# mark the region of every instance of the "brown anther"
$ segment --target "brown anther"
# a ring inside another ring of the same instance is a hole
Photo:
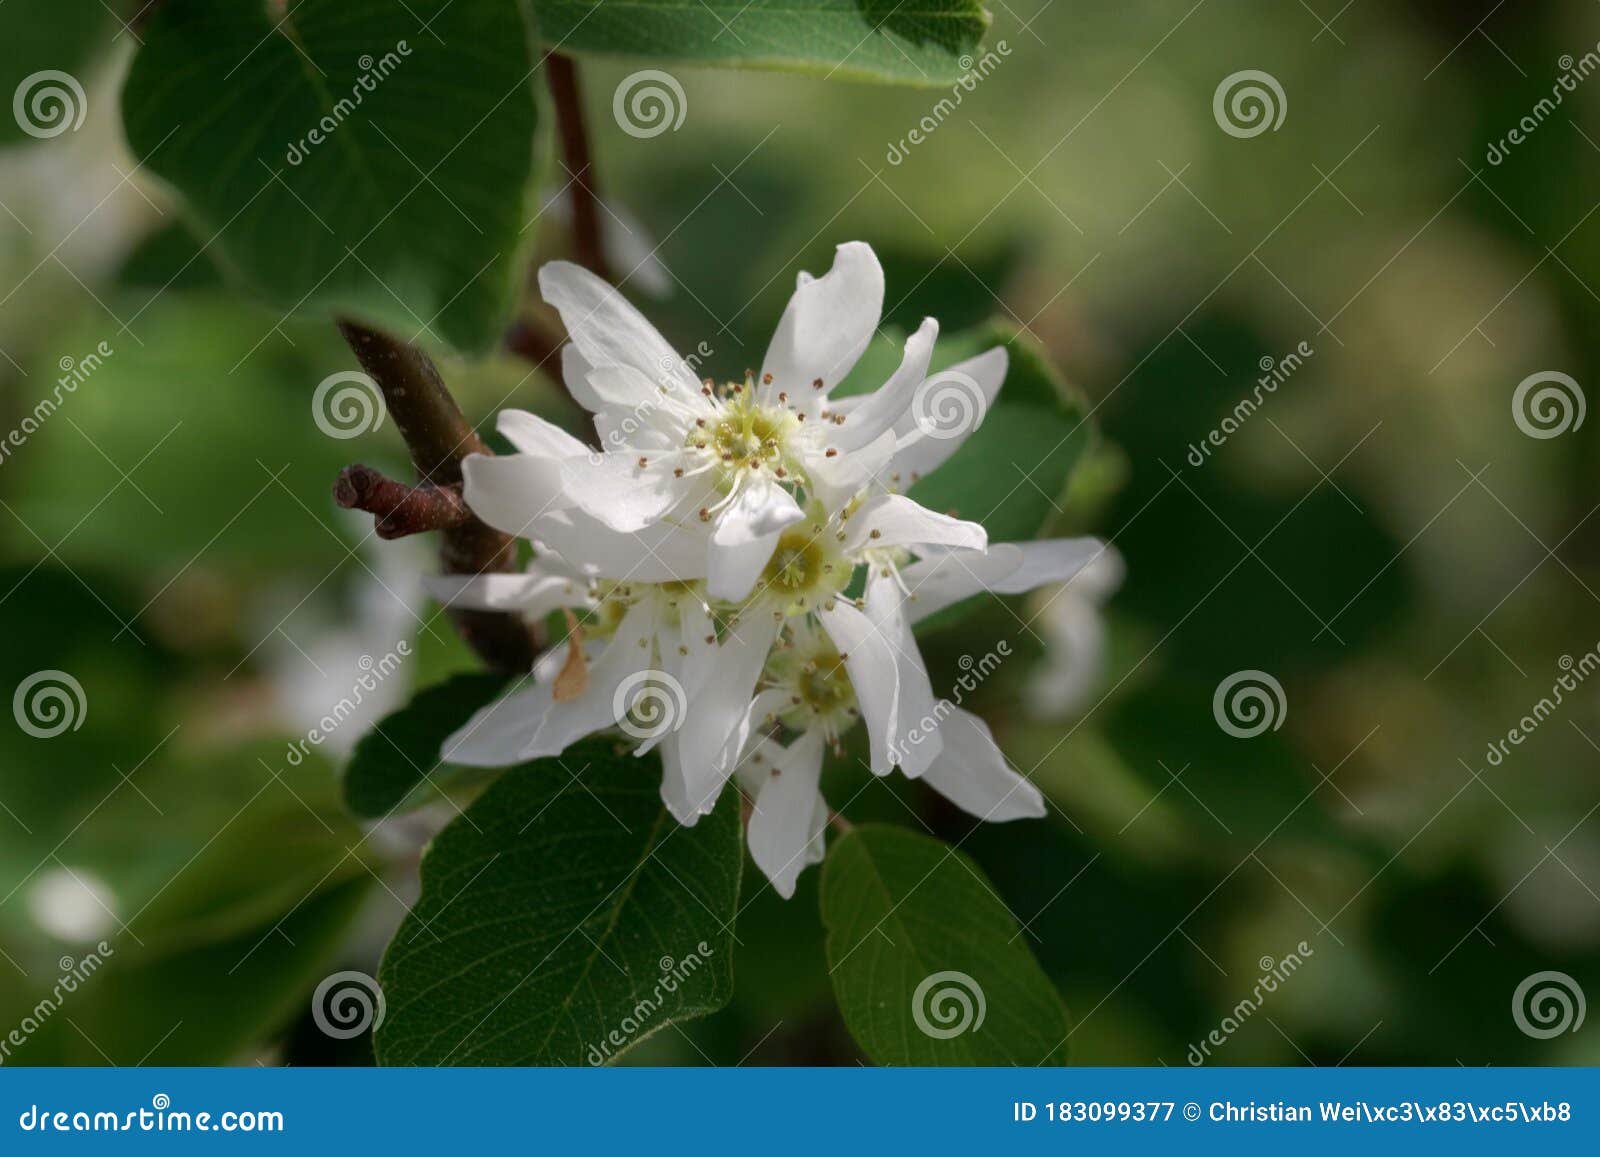
[[[698,514],[701,521],[709,521],[711,516],[708,508],[703,507],[699,510]]]
[[[675,468],[673,473],[675,478],[679,478],[683,477],[684,473],[684,469],[680,467],[681,468]]]
[[[881,538],[881,530],[877,529],[872,529],[869,534],[869,538],[873,539],[877,539]]]
[[[707,425],[705,419],[701,418],[702,419],[696,419],[695,425],[699,428],[703,428]]]
[[[829,447],[825,452],[825,458],[831,458],[836,457],[838,453],[837,449]]]
[[[762,376],[762,383],[768,385],[773,382],[773,375],[770,373],[764,373]]]
[[[777,467],[775,470],[775,475],[780,478],[788,477],[785,469],[781,467]]]
[[[704,638],[704,642],[708,645],[715,644],[716,638],[714,634],[709,634]]]
[[[641,456],[638,460],[638,465],[641,469],[648,466],[648,457]]]
[[[819,377],[813,380],[812,385],[814,389],[820,390],[824,388],[823,378]]]
[[[778,401],[785,404],[787,403],[788,397],[787,392],[780,392],[778,395]]]

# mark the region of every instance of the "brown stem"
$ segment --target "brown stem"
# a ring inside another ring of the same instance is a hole
[[[460,527],[475,517],[465,503],[460,484],[437,486],[426,482],[410,485],[389,478],[379,471],[363,464],[354,464],[341,471],[333,490],[336,503],[343,508],[366,511],[376,516],[376,530],[380,538],[394,539],[428,531]]]
[[[546,58],[546,77],[555,105],[562,150],[563,164],[569,177],[575,255],[578,261],[600,277],[609,280],[602,238],[598,187],[593,169],[575,62],[569,56],[552,52]]]
[[[558,381],[560,380],[560,350],[564,342],[535,318],[524,317],[515,322],[506,335],[504,343],[508,350],[520,356]]]
[[[490,452],[462,414],[430,358],[420,350],[386,334],[343,319],[338,326],[363,367],[383,393],[389,414],[403,437],[421,482],[439,490],[461,484],[461,462],[468,454]],[[520,616],[499,612],[452,610],[450,616],[465,640],[491,668],[515,672],[530,670],[535,654],[532,636]],[[516,540],[473,518],[442,529],[440,556],[445,572],[471,575],[515,569]]]

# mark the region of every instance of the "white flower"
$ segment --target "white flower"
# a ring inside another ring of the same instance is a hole
[[[830,392],[852,369],[878,326],[884,290],[882,271],[869,245],[855,242],[839,246],[833,268],[821,279],[802,274],[757,374],[719,388],[704,380],[618,292],[578,266],[556,261],[540,269],[540,290],[561,315],[571,338],[563,353],[563,376],[572,395],[593,414],[603,450],[597,453],[542,419],[512,410],[501,415],[499,428],[522,453],[501,457],[471,456],[464,465],[466,502],[482,519],[501,530],[538,539],[565,538],[555,549],[588,563],[604,550],[604,567],[615,571],[625,556],[640,562],[673,539],[672,578],[704,578],[710,597],[737,602],[748,594],[786,527],[805,518],[802,499],[836,511],[871,482],[907,483],[953,454],[960,439],[928,436],[912,415],[912,401],[926,377],[938,326],[930,318],[906,341],[901,367],[873,394],[830,402]],[[991,399],[1005,373],[1005,351],[997,348],[954,368]],[[649,581],[638,573],[614,576]]]
[[[837,543],[838,555],[870,566],[863,609],[837,597],[814,607],[814,616],[788,618],[780,645],[766,665],[758,693],[735,737],[742,746],[736,775],[755,805],[747,833],[753,859],[784,897],[792,895],[799,871],[821,858],[828,810],[818,791],[824,749],[861,717],[868,727],[873,773],[885,774],[896,764],[978,818],[996,822],[1045,814],[1039,791],[1010,767],[981,718],[934,696],[911,629],[914,624],[977,593],[1020,594],[1046,583],[1066,582],[1104,558],[1107,546],[1092,538],[998,545],[984,552],[968,549],[933,550],[904,567],[895,562],[907,539],[919,536],[926,551],[938,518],[905,499],[869,500],[849,521],[856,520],[843,541],[831,534],[814,535],[814,544]],[[890,546],[871,532],[896,522],[921,526]],[[767,736],[778,727],[799,736],[784,747]],[[946,519],[945,540],[955,538],[954,528],[974,525]],[[826,553],[807,566],[825,567]],[[780,597],[773,582],[765,598]]]
[[[1108,545],[1102,554],[1062,586],[1040,592],[1044,599],[1035,619],[1043,627],[1048,651],[1042,670],[1034,674],[1027,688],[1027,701],[1031,713],[1040,718],[1057,718],[1078,712],[1098,684],[1105,661],[1106,633],[1103,605],[1122,584],[1126,568],[1120,553]]]

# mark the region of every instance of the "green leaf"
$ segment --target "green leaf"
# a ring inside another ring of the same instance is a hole
[[[390,815],[411,797],[418,803],[427,797],[417,789],[432,781],[441,766],[439,754],[443,741],[504,689],[507,681],[504,675],[477,673],[459,675],[417,694],[409,704],[385,717],[357,743],[346,770],[343,784],[345,803],[358,816],[375,818]]]
[[[407,337],[475,352],[490,347],[502,330],[520,279],[523,208],[533,172],[534,105],[529,37],[520,4],[513,0],[300,0],[285,17],[273,4],[170,0],[155,8],[122,96],[127,138],[144,164],[184,193],[209,250],[281,308],[323,316],[349,311]]]
[[[863,80],[926,84],[954,82],[972,68],[971,57],[992,19],[977,0],[703,0],[542,0],[539,6],[541,34],[564,51],[666,58],[697,65],[784,68]]]
[[[882,1065],[1028,1065],[1064,1062],[1070,1022],[1062,1000],[1024,943],[1025,935],[978,868],[963,854],[935,840],[899,827],[866,825],[851,831],[831,847],[822,877],[822,915],[828,932],[827,953],[834,990],[848,1028],[869,1058]]]
[[[660,759],[621,752],[614,740],[596,739],[507,772],[432,843],[421,864],[421,896],[391,943],[379,974],[389,1011],[375,1042],[381,1064],[601,1064],[673,1021],[709,1014],[726,1004],[732,993],[731,959],[742,859],[737,793],[728,791],[716,811],[691,828],[680,827],[659,801]]]
[[[43,133],[43,139],[69,132],[84,103],[64,80],[37,75],[46,71],[69,74],[80,87],[86,84],[85,66],[97,48],[110,48],[110,13],[99,0],[10,0],[0,6],[0,43],[6,46],[0,57],[0,95],[10,101],[20,96],[29,112],[26,118],[33,131],[25,130],[22,119],[14,117],[9,102],[0,116],[0,144],[31,141]],[[46,96],[46,92],[64,94],[65,102]]]

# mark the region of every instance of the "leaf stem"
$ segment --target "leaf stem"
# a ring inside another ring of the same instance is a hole
[[[344,318],[337,325],[363,367],[382,391],[388,411],[405,442],[414,466],[424,485],[438,491],[461,484],[461,461],[469,454],[491,452],[466,420],[427,353],[389,335]],[[464,639],[491,669],[519,672],[530,670],[535,654],[534,642],[526,624],[516,615],[498,612],[452,609],[449,616]],[[470,516],[459,523],[441,527],[440,558],[446,573],[477,574],[515,569],[517,559],[515,539]]]
[[[562,53],[551,52],[546,59],[546,78],[555,105],[562,150],[563,164],[568,176],[572,210],[574,252],[578,261],[601,278],[610,280],[602,240],[599,197],[575,61]]]

